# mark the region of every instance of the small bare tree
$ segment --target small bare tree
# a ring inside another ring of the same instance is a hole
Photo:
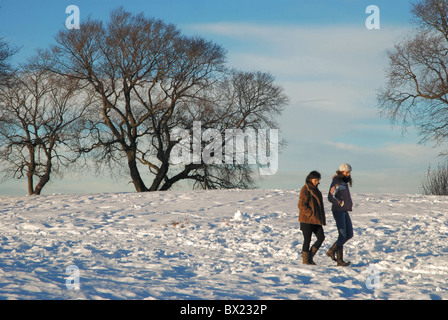
[[[232,145],[233,136],[227,137],[226,130],[237,132],[255,132],[259,130],[276,128],[277,124],[275,120],[276,116],[280,115],[288,100],[281,87],[275,85],[273,76],[267,73],[259,72],[247,72],[232,70],[227,78],[219,82],[212,92],[218,95],[202,104],[191,106],[188,110],[191,115],[190,124],[195,119],[201,119],[204,130],[213,129],[220,133],[222,143],[221,148],[217,147],[213,152],[218,153],[224,158]],[[259,165],[249,165],[249,161],[240,162],[235,159],[229,163],[223,161],[213,164],[202,162],[195,166],[186,166],[180,174],[193,173],[191,180],[195,181],[195,186],[210,189],[243,188],[250,188],[254,186],[253,176]],[[259,137],[248,137],[247,144],[260,144]],[[275,141],[279,148],[284,145],[285,141]],[[245,156],[250,157],[255,155],[248,152]],[[166,180],[168,184],[177,177]],[[206,150],[206,145],[200,150]],[[265,138],[271,142],[270,137]],[[203,141],[204,145],[209,141]]]
[[[53,175],[62,175],[63,169],[72,164],[77,158],[79,154],[71,152],[79,145],[79,134],[83,128],[82,118],[89,105],[89,98],[81,102],[75,101],[75,96],[78,100],[80,96],[76,94],[80,89],[78,81],[54,75],[42,70],[30,68],[25,68],[11,77],[6,85],[0,87],[0,158],[2,162],[2,170],[5,178],[27,179],[29,195],[39,195],[44,187]]]
[[[441,165],[439,162],[437,169],[433,170],[429,167],[427,172],[422,182],[422,187],[424,194],[429,195],[440,195],[444,196],[448,195],[448,162]]]

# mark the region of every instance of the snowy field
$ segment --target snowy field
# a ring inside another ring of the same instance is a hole
[[[68,195],[55,195],[32,197],[0,197],[0,299],[207,299],[216,300],[239,299],[325,299],[448,299],[448,198],[435,196],[376,194],[353,194],[355,206],[352,215],[355,237],[347,243],[345,258],[353,263],[350,267],[338,267],[324,254],[338,236],[328,201],[326,207],[328,224],[325,228],[326,240],[315,258],[316,266],[302,265],[299,257],[302,241],[298,220],[298,191],[284,190],[210,191]]]

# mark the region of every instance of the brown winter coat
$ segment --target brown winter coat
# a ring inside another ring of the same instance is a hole
[[[319,225],[326,225],[326,220],[324,207],[322,194],[318,188],[306,183],[302,189],[301,189],[298,206],[299,210],[299,222],[303,223]]]

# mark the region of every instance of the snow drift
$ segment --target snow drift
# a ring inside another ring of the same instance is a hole
[[[353,194],[354,210],[351,215],[354,228],[354,238],[347,243],[345,258],[353,263],[350,267],[338,267],[324,254],[338,236],[330,209],[330,203],[326,202],[327,224],[324,228],[326,240],[314,260],[318,266],[302,265],[299,255],[303,238],[299,229],[297,204],[299,193],[295,190],[213,191],[97,194],[77,195],[53,195],[33,197],[0,197],[0,299],[7,299],[249,299],[448,299],[448,197],[381,194]]]

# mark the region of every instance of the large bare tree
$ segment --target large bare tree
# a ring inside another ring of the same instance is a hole
[[[401,122],[405,126],[412,125],[418,128],[422,138],[422,142],[431,140],[438,144],[446,143],[448,136],[448,0],[423,0],[413,5],[413,21],[417,26],[413,34],[395,45],[394,49],[388,52],[389,60],[389,65],[387,69],[387,85],[379,91],[378,100],[383,115],[391,120]]]
[[[183,36],[175,26],[156,19],[147,18],[142,14],[133,15],[121,8],[111,12],[110,21],[106,24],[92,18],[82,23],[79,30],[61,30],[56,37],[56,44],[49,49],[40,52],[41,66],[54,73],[77,79],[87,84],[97,98],[96,111],[97,117],[90,118],[86,123],[90,131],[90,145],[85,145],[81,151],[93,154],[99,165],[108,164],[111,169],[122,163],[126,164],[136,191],[167,190],[179,181],[188,180],[213,188],[228,187],[249,187],[252,183],[251,166],[246,164],[220,165],[196,161],[173,165],[171,160],[173,148],[182,140],[172,136],[173,131],[179,128],[192,134],[194,121],[200,121],[204,130],[213,128],[223,133],[230,128],[273,128],[274,116],[280,112],[288,100],[281,88],[275,85],[271,75],[258,72],[247,73],[230,70],[225,66],[226,52],[222,47],[200,37]],[[147,185],[143,179],[146,173],[151,173],[152,181]]]
[[[0,87],[0,158],[2,162],[2,170],[6,178],[26,178],[28,182],[28,191],[30,195],[39,195],[44,187],[50,180],[53,175],[61,175],[66,167],[73,164],[79,156],[77,152],[80,134],[84,127],[82,119],[90,102],[88,98],[80,100],[80,96],[76,93],[80,90],[79,82],[43,71],[30,68],[25,68],[9,77],[8,82]]]

